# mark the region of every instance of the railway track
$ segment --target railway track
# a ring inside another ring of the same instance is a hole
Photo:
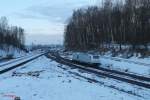
[[[70,67],[82,69],[82,70],[90,72],[100,76],[103,76],[111,78],[125,82],[136,85],[142,87],[150,89],[150,78],[148,77],[141,76],[128,73],[118,71],[114,70],[107,69],[103,68],[99,68],[91,65],[86,65],[88,64],[85,65],[77,63],[74,62],[68,59],[63,58],[61,57],[56,53],[50,52],[52,53],[50,53],[47,55],[49,58],[54,60],[58,62],[59,63],[66,64],[64,65],[69,65]]]
[[[22,60],[26,58],[32,57],[33,55],[32,53],[31,55],[25,56],[23,56],[19,58],[12,60],[1,63],[0,62],[0,67],[10,64],[11,64],[18,61]]]
[[[36,59],[41,56],[47,54],[45,53],[39,53],[41,54],[31,55],[33,56],[22,57],[19,59],[9,62],[8,62],[4,64],[0,65],[0,74],[3,74],[9,71],[21,66],[31,61]]]

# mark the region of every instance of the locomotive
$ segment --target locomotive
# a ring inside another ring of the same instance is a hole
[[[100,59],[98,58],[101,58],[97,55],[95,55],[84,53],[74,53],[72,57],[72,61],[79,62],[79,63],[92,64],[96,64],[94,65],[100,64]]]

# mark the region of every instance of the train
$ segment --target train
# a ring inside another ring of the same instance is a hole
[[[99,57],[100,59],[99,55],[95,55],[86,53],[74,53],[72,57],[72,61],[80,63],[90,64],[95,65],[99,65],[100,64],[100,60]]]

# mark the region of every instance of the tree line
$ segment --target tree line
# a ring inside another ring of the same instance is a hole
[[[8,25],[8,21],[6,17],[1,17],[0,20],[0,47],[3,47],[4,45],[11,46],[9,45],[22,49],[24,49],[25,39],[24,33],[24,29],[20,27],[14,26],[10,26]]]
[[[72,16],[69,19],[67,24],[65,28],[64,37],[64,44],[67,49],[92,49],[102,47],[106,44],[119,44],[120,50],[122,49],[122,45],[131,45],[133,50],[134,49],[135,49],[141,45],[142,45],[146,48],[148,47],[147,46],[150,42],[150,0],[103,0],[102,4],[98,4],[102,6],[92,6],[84,8],[81,8],[74,11]]]

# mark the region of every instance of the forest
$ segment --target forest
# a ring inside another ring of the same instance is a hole
[[[20,27],[14,26],[12,26],[8,25],[8,21],[6,17],[1,17],[0,20],[0,47],[3,48],[7,46],[8,48],[8,46],[12,46],[17,48],[24,49],[25,39],[24,33],[24,29]]]
[[[64,44],[66,49],[73,50],[87,50],[91,49],[104,48],[107,44],[107,48],[114,46],[117,44],[119,49],[122,50],[122,47],[126,45],[131,47],[132,50],[135,50],[142,46],[143,46],[146,51],[150,42],[150,0],[102,0],[104,1],[100,3],[96,6],[92,6],[80,8],[74,11],[71,17],[68,19],[64,34]]]

